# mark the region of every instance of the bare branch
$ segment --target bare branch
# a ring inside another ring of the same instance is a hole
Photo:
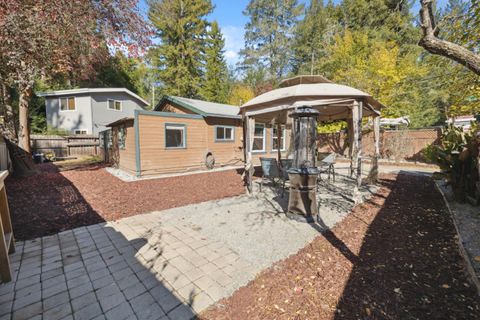
[[[432,3],[433,5],[433,0],[420,0],[421,6],[420,12],[421,28],[423,32],[423,36],[419,43],[419,45],[426,49],[429,52],[449,58],[465,66],[472,71],[479,75],[480,75],[480,55],[477,54],[457,44],[444,40],[438,38],[438,29],[435,24]]]

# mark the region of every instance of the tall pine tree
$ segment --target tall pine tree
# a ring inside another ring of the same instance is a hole
[[[224,56],[224,46],[225,42],[222,34],[217,22],[215,21],[211,23],[210,31],[208,31],[205,52],[205,79],[202,87],[201,94],[203,99],[210,101],[222,103],[226,103],[228,99],[228,70]]]
[[[242,61],[240,67],[245,70],[266,67],[269,72],[269,77],[275,80],[279,79],[287,74],[290,68],[290,62],[292,58],[292,40],[297,22],[303,11],[304,5],[299,4],[297,0],[251,0],[243,14],[250,16],[250,21],[246,24],[245,41],[245,47],[240,53],[242,57]]]
[[[310,6],[306,9],[304,19],[300,21],[296,29],[294,49],[294,56],[292,66],[292,74],[317,74],[318,70],[315,68],[316,64],[315,62],[322,59],[326,56],[326,46],[331,43],[335,34],[339,31],[338,15],[338,11],[331,0],[325,7],[322,0],[311,0]]]
[[[163,84],[163,93],[168,94],[194,98],[199,97],[199,93],[203,75],[203,54],[205,46],[208,21],[207,23],[206,16],[214,10],[210,0],[152,0],[150,3],[149,18],[156,29],[160,44],[155,47],[151,53],[152,62],[157,69],[159,78]]]

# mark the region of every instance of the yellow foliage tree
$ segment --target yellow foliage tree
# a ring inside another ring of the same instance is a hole
[[[247,86],[239,84],[233,86],[231,90],[230,95],[228,102],[229,104],[239,106],[254,98],[255,96],[254,90],[248,86]]]

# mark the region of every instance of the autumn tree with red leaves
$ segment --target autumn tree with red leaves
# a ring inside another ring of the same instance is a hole
[[[18,141],[18,145],[26,151],[30,153],[29,124],[29,104],[32,97],[34,81],[39,78],[47,79],[58,74],[74,75],[81,78],[90,75],[95,71],[93,66],[107,59],[111,51],[122,50],[132,55],[138,55],[149,45],[151,30],[139,11],[138,0],[5,0],[0,2],[0,92],[3,102],[6,134],[9,138]],[[19,117],[18,136],[14,131],[11,100],[8,88],[15,88],[19,95]]]

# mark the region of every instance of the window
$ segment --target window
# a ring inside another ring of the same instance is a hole
[[[255,127],[253,141],[253,146],[252,151],[257,152],[264,152],[265,150],[265,124],[262,124],[258,123],[260,124],[255,124]]]
[[[186,148],[186,129],[185,125],[181,124],[165,124],[165,146],[167,149],[182,148]]]
[[[60,98],[59,100],[60,106],[60,110],[63,111],[75,111],[76,109],[75,97],[66,97],[64,98]]]
[[[75,129],[74,132],[74,134],[79,135],[83,135],[87,134],[87,130],[85,129]]]
[[[117,100],[108,99],[108,109],[112,110],[121,111],[122,107],[122,102]]]
[[[234,127],[228,126],[216,126],[215,129],[215,141],[220,142],[230,141],[234,141]]]
[[[272,151],[278,151],[278,136],[277,127],[275,124],[274,127],[272,129]],[[281,128],[282,131],[281,136],[281,141],[280,147],[281,145],[281,151],[285,151],[286,131],[285,126],[282,125]]]

